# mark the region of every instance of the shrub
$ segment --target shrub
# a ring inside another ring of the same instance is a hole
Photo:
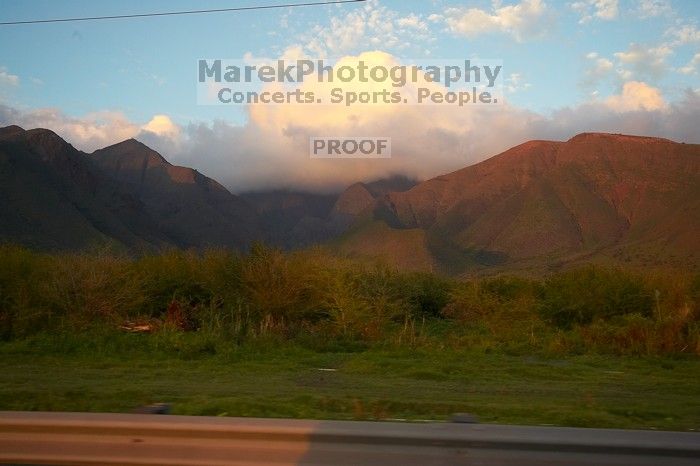
[[[427,317],[431,318],[438,317],[442,317],[442,312],[446,305],[450,302],[453,285],[452,281],[429,273],[419,272],[410,272],[412,273],[397,274],[396,284],[400,294],[405,300],[411,314],[415,317]]]
[[[501,276],[484,280],[483,289],[490,294],[498,298],[501,302],[517,300],[525,296],[531,296],[536,288],[534,283],[530,280],[518,277],[510,276]]]
[[[0,245],[0,339],[7,339],[24,336],[36,330],[44,329],[51,325],[51,313],[42,300],[44,296],[43,290],[47,277],[47,271],[45,265],[48,259],[18,246],[6,245]]]
[[[545,281],[541,294],[539,310],[544,319],[562,328],[569,328],[576,324],[587,324],[598,318],[607,319],[617,316],[634,313],[645,317],[651,315],[653,304],[652,294],[647,290],[642,277],[617,269],[605,269],[589,266],[554,275]]]
[[[47,294],[46,299],[52,311],[62,318],[69,326],[81,328],[96,322],[117,322],[140,312],[147,298],[143,288],[141,279],[134,273],[131,262],[128,258],[102,255],[95,256],[66,254],[55,257],[48,267],[49,277],[46,282]]]
[[[206,289],[206,271],[202,270],[202,260],[196,253],[189,251],[170,250],[158,255],[147,256],[139,259],[133,265],[134,272],[146,297],[140,312],[153,317],[163,317],[174,300],[188,308],[208,303],[212,295],[211,291]]]
[[[297,320],[315,311],[311,285],[317,273],[314,262],[304,260],[297,255],[286,255],[281,250],[267,247],[259,244],[253,246],[250,255],[244,258],[241,269],[241,283],[243,295],[250,306],[251,311],[261,319],[268,315],[276,319],[291,320]]]
[[[505,276],[458,281],[426,273],[402,272],[389,266],[340,258],[320,248],[288,253],[256,244],[247,256],[218,249],[202,253],[175,250],[136,259],[106,254],[38,254],[14,246],[0,246],[0,339],[22,338],[49,330],[78,336],[85,328],[113,333],[128,320],[127,330],[144,323],[157,341],[161,333],[174,342],[182,341],[187,330],[201,343],[191,354],[219,351],[226,345],[253,342],[262,346],[292,339],[302,344],[325,350],[347,350],[375,344],[392,344],[401,346],[464,347],[520,353],[538,351],[560,354],[607,352],[640,354],[700,353],[700,276],[679,272],[647,271],[640,273],[590,266],[553,275],[542,281]]]
[[[494,314],[497,310],[500,304],[497,298],[484,290],[480,281],[476,280],[473,280],[459,285],[454,289],[449,302],[443,309],[442,314],[445,317],[467,323],[473,323],[481,321],[487,316]]]

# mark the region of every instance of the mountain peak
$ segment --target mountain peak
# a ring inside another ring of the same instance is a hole
[[[11,125],[6,127],[0,128],[0,137],[11,136],[18,134],[24,133],[25,131],[24,129],[19,126],[15,125]]]
[[[673,143],[673,141],[665,138],[645,136],[630,135],[617,133],[583,132],[571,138],[566,142],[571,143],[579,143],[584,142],[588,143],[597,141],[616,142],[646,142],[644,143],[653,142]]]
[[[333,213],[340,214],[355,215],[359,215],[370,210],[374,206],[376,201],[364,183],[358,182],[349,187],[340,195],[333,208]]]
[[[131,138],[98,150],[92,153],[93,157],[109,164],[116,164],[121,166],[134,168],[138,167],[169,166],[171,165],[162,155],[134,138]]]
[[[417,180],[401,175],[393,175],[388,177],[379,179],[371,182],[365,183],[364,187],[376,198],[382,197],[389,192],[402,192],[410,189],[417,184]]]
[[[149,149],[151,148],[147,146],[143,143],[134,138],[129,138],[119,143],[112,145],[115,146],[120,146],[138,148],[143,148],[151,150]]]
[[[129,138],[125,140],[106,147],[100,150],[112,149],[131,150],[146,150],[155,152],[155,151],[143,143],[134,138]]]
[[[53,159],[59,156],[63,157],[70,153],[77,150],[68,142],[51,130],[43,128],[37,128],[28,130],[16,131],[10,137],[23,139],[35,151],[43,156]]]
[[[698,250],[697,230],[698,226],[697,203],[700,145],[676,143],[665,139],[617,134],[582,133],[565,142],[529,141],[484,161],[448,175],[429,180],[403,193],[391,193],[389,200],[394,215],[404,228],[420,228],[451,240],[442,243],[440,253],[447,257],[462,257],[468,264],[473,251],[486,251],[486,264],[494,258],[510,261],[540,260],[555,257],[565,260],[576,255],[597,254],[619,257],[645,244],[647,248],[643,254],[624,256],[624,260],[635,263],[672,260],[681,264],[696,261],[689,253]]]

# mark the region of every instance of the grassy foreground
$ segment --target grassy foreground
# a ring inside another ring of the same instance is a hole
[[[679,430],[700,430],[700,399],[698,389],[700,363],[697,359],[618,357],[586,355],[554,358],[461,351],[443,351],[420,349],[370,349],[352,352],[317,352],[295,346],[203,347],[181,335],[115,335],[100,344],[99,337],[49,337],[0,345],[0,410],[55,410],[125,412],[148,402],[171,402],[175,414],[343,419],[445,419],[455,412],[475,413],[482,422]]]
[[[0,410],[128,411],[151,402],[171,402],[177,414],[355,419],[446,419],[455,412],[470,412],[486,422],[575,426],[699,430],[700,421],[700,278],[692,272],[660,272],[588,267],[539,278],[499,277],[460,281],[429,274],[405,273],[380,264],[360,263],[315,250],[289,254],[259,246],[244,256],[216,250],[205,254],[177,251],[137,259],[110,255],[47,255],[0,245]]]

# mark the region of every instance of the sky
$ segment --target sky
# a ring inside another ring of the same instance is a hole
[[[349,4],[103,21],[0,26],[0,125],[18,124],[26,128],[48,127],[86,153],[133,136],[160,151],[170,162],[191,166],[215,178],[235,192],[255,189],[286,188],[334,191],[356,181],[368,181],[397,173],[424,179],[472,164],[532,138],[565,140],[583,131],[604,131],[656,136],[700,144],[700,0],[372,0]],[[495,108],[400,107],[280,106],[198,106],[195,91],[198,58],[253,59],[257,57],[364,58],[370,61],[461,59],[476,57],[502,60],[506,103]],[[144,13],[275,4],[276,0],[124,0],[117,2],[77,0],[0,0],[0,21]],[[391,160],[309,160],[308,137],[321,135],[392,137]]]

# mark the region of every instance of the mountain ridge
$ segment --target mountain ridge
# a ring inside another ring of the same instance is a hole
[[[686,230],[699,227],[697,207],[700,145],[682,144],[663,139],[585,132],[566,141],[531,141],[514,147],[480,163],[428,180],[403,193],[389,193],[387,203],[404,228],[420,228],[450,237],[460,251],[478,250],[501,254],[517,260],[540,255],[563,255],[613,246],[629,238],[649,243],[663,238],[654,233],[653,224],[665,225],[668,232],[679,230],[667,237],[671,249],[684,252],[698,251],[698,241],[683,244],[690,236]],[[692,214],[687,218],[693,224],[682,228],[667,228],[675,220],[664,215],[668,206],[685,205]],[[686,239],[675,244],[670,244],[678,234]]]
[[[254,241],[263,240],[289,249],[323,243],[343,254],[362,256],[387,256],[390,263],[411,268],[431,268],[454,274],[478,270],[556,266],[590,258],[638,264],[674,263],[696,267],[700,226],[700,145],[679,143],[663,138],[602,133],[581,133],[564,141],[530,140],[483,161],[421,182],[399,176],[351,185],[336,196],[280,190],[234,195],[218,182],[191,168],[173,165],[159,153],[133,138],[87,154],[79,151],[48,129],[0,128],[0,164],[7,204],[0,214],[6,223],[0,237],[37,246],[43,242],[79,249],[93,243],[113,240],[129,249],[159,249],[165,247],[227,247],[244,251]],[[38,197],[31,195],[31,185],[51,199],[53,212],[70,211],[70,222],[42,210]],[[62,229],[81,231],[90,241],[73,240],[60,233]],[[33,232],[29,225],[42,225],[42,214],[48,225]],[[11,179],[15,170],[25,182]]]
[[[28,130],[13,126],[0,129],[0,160],[5,198],[11,200],[3,205],[0,239],[51,249],[81,249],[111,244],[118,249],[137,251],[159,250],[165,247],[229,247],[244,251],[255,238],[257,225],[255,213],[243,202],[231,194],[217,182],[189,168],[174,166],[154,150],[133,139],[87,154],[76,149],[51,130],[41,128]]]
[[[155,250],[170,243],[168,238],[156,229],[152,219],[143,213],[140,202],[105,175],[94,169],[89,162],[86,154],[77,150],[52,131],[43,129],[25,130],[17,126],[0,129],[0,193],[5,201],[0,207],[0,238],[40,248],[59,249],[80,249],[110,245],[140,251]]]

